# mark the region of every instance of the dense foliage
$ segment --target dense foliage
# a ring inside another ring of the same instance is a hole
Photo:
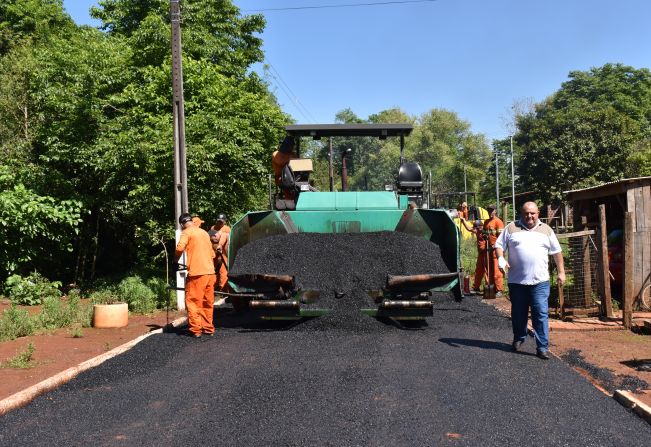
[[[36,270],[51,279],[82,284],[97,277],[123,278],[128,272],[142,273],[162,268],[173,234],[173,179],[170,11],[169,0],[100,0],[91,13],[102,22],[101,29],[75,25],[63,9],[61,0],[11,0],[0,4],[0,239],[0,283],[15,274],[23,279]],[[188,177],[190,211],[210,222],[221,211],[234,218],[247,210],[266,206],[266,191],[271,151],[275,148],[291,118],[282,112],[264,80],[250,70],[252,64],[264,61],[261,37],[266,22],[261,15],[242,16],[231,0],[186,0],[182,1],[183,57]],[[532,190],[543,200],[560,200],[562,191],[632,176],[651,175],[651,72],[618,64],[608,64],[588,71],[573,71],[557,92],[530,111],[517,115],[514,142],[518,192]],[[415,129],[405,142],[405,160],[419,162],[435,192],[463,191],[465,178],[469,190],[480,191],[479,203],[494,202],[494,153],[497,149],[501,172],[500,190],[509,194],[510,141],[494,141],[492,145],[452,111],[436,108],[414,117],[396,107],[362,118],[347,108],[334,117],[338,123],[411,123]],[[342,155],[346,149],[350,190],[377,190],[395,182],[399,161],[399,140],[336,138],[333,143],[335,188],[340,190]],[[163,286],[135,277],[121,284],[123,289],[143,291],[131,308],[153,309],[169,299]],[[313,177],[319,190],[329,190],[328,141],[302,141],[303,154],[314,158],[316,170]],[[152,295],[142,284],[159,291]]]
[[[651,72],[647,69],[637,69],[619,64],[607,64],[602,67],[594,68],[587,72],[571,71],[569,78],[556,93],[536,107],[535,112],[517,117],[518,132],[515,137],[519,150],[517,171],[520,177],[519,189],[536,191],[543,200],[552,201],[560,200],[564,191],[633,176],[651,175]]]
[[[24,273],[32,269],[46,246],[49,250],[48,270],[68,281],[79,281],[151,266],[153,255],[172,237],[173,205],[170,24],[168,0],[102,0],[92,14],[103,21],[103,30],[75,26],[63,10],[60,0],[21,0],[0,5],[0,171],[3,180],[1,233],[8,242],[0,254],[0,281],[13,271]],[[259,36],[265,26],[261,15],[243,17],[230,1],[189,0],[182,2],[186,131],[190,212],[201,214],[208,222],[221,211],[234,216],[263,202],[270,152],[282,135],[283,125],[289,121],[262,80],[247,69],[263,59]],[[74,248],[74,256],[65,255]]]
[[[470,124],[462,120],[453,112],[441,109],[433,109],[418,117],[409,116],[399,109],[389,109],[372,115],[367,119],[360,118],[351,109],[344,109],[337,115],[336,121],[340,123],[411,123],[414,128],[411,135],[405,139],[404,160],[420,163],[425,178],[431,171],[432,181],[432,190],[439,192],[464,191],[464,169],[469,190],[476,190],[491,160],[490,149],[484,136],[470,132]],[[385,140],[374,138],[352,138],[338,137],[333,140],[333,162],[336,179],[335,185],[337,189],[341,189],[340,176],[342,165],[342,154],[348,149],[352,149],[346,156],[350,190],[383,190],[385,185],[395,183],[400,163],[400,138],[389,138]],[[327,168],[328,147],[327,142],[323,142],[322,147],[315,152],[318,166]],[[317,187],[327,190],[328,186],[327,174],[317,176]]]

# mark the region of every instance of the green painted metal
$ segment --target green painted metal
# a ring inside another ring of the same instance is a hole
[[[360,210],[338,211],[299,211],[287,212],[297,231],[303,233],[341,233],[364,232],[394,231],[398,223],[403,215],[403,211],[395,209],[396,210]]]
[[[460,243],[458,229],[445,210],[436,209],[422,210],[408,210],[406,201],[398,200],[393,192],[361,192],[323,193],[313,192],[301,194],[297,211],[266,211],[249,213],[233,225],[231,234],[229,252],[229,268],[233,264],[240,248],[253,241],[271,236],[290,233],[340,233],[394,231],[403,232],[433,242],[440,247],[443,259],[450,272],[458,272],[460,267]],[[431,291],[448,291],[460,286],[459,279],[455,278],[448,283]],[[300,309],[300,316],[315,316],[322,315],[321,310]],[[231,283],[231,287],[237,292],[254,292],[236,286]]]
[[[357,191],[353,192],[314,192],[301,194],[296,205],[296,211],[319,211],[364,210],[395,210],[400,209],[401,201],[395,193],[390,191]],[[401,209],[406,209],[406,205]]]

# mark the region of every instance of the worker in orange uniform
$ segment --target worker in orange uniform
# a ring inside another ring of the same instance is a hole
[[[471,293],[476,294],[480,294],[480,288],[482,280],[485,276],[486,271],[485,266],[487,258],[486,255],[486,240],[483,231],[483,222],[479,220],[474,221],[472,226],[468,225],[465,219],[461,216],[460,221],[468,231],[473,233],[476,237],[477,245],[477,257],[474,278]]]
[[[281,187],[282,179],[282,172],[284,167],[288,164],[291,159],[297,158],[295,151],[295,142],[293,137],[287,136],[281,143],[278,149],[272,153],[272,166],[274,173],[274,177],[276,186]],[[292,200],[295,196],[295,192],[288,190],[282,190],[283,195],[283,199]]]
[[[195,226],[191,214],[183,213],[179,218],[179,222],[182,228],[182,232],[175,251],[175,260],[178,261],[185,250],[186,255],[187,273],[185,291],[185,301],[188,317],[188,329],[189,335],[198,338],[205,334],[212,337],[215,331],[213,321],[214,287],[216,279],[213,261],[215,255],[207,232],[199,227]]]
[[[485,220],[483,226],[483,231],[487,244],[486,248],[487,252],[486,279],[486,285],[495,284],[496,297],[502,296],[503,288],[503,275],[498,266],[498,259],[494,247],[499,234],[504,230],[504,224],[502,220],[497,217],[495,205],[489,205],[485,208],[489,214],[489,219]]]
[[[228,292],[228,253],[231,228],[226,224],[227,220],[226,214],[220,213],[217,218],[216,223],[211,228],[211,232],[216,231],[211,237],[212,246],[216,255],[215,264],[217,272],[217,288],[219,291]]]
[[[469,217],[468,207],[467,202],[461,202],[457,207],[457,214],[459,218],[462,218],[467,220]]]
[[[195,226],[199,228],[203,225],[205,221],[200,218],[200,217],[196,215],[192,217],[192,220]]]

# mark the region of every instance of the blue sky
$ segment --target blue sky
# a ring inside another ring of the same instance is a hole
[[[336,112],[349,107],[362,118],[391,107],[399,107],[410,115],[419,115],[433,108],[443,108],[453,111],[471,124],[472,131],[485,134],[489,139],[505,137],[510,131],[505,124],[515,101],[541,101],[559,88],[571,70],[588,70],[612,61],[644,69],[651,67],[651,2],[647,0],[438,0],[418,3],[264,12],[268,25],[262,36],[267,63],[271,65],[271,84],[284,110],[301,123],[333,123]],[[381,2],[385,0],[235,0],[243,12],[269,8]],[[95,0],[63,0],[66,9],[77,23],[98,25],[88,17],[88,10]]]

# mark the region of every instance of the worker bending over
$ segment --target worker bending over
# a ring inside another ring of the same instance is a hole
[[[179,224],[183,228],[175,252],[175,260],[178,261],[185,250],[186,255],[187,273],[185,291],[185,302],[188,315],[188,334],[198,339],[203,334],[214,336],[213,314],[215,275],[213,260],[215,256],[208,233],[195,225],[191,215],[184,212],[179,218]]]

